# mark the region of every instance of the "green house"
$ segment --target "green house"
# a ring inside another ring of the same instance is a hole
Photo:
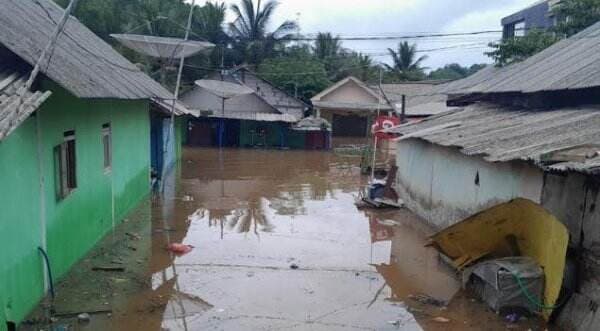
[[[64,11],[50,0],[0,0],[0,244],[0,330],[6,331],[22,321],[49,289],[49,270],[55,281],[65,275],[72,266],[150,193],[151,128],[150,117],[152,100],[172,99],[171,94],[119,54],[75,19],[71,17],[30,91],[20,97],[19,93]],[[48,254],[49,266],[44,261],[42,251]]]

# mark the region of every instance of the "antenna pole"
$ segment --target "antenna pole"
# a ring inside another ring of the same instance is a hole
[[[171,142],[169,141],[174,134],[175,110],[176,106],[179,96],[182,75],[185,59],[182,52],[179,65],[174,97],[172,101],[171,114],[171,118],[169,130],[169,134],[166,140],[166,148],[168,149],[171,144],[173,147],[173,153],[176,149],[175,143],[175,139]],[[184,40],[183,48],[185,49],[185,42],[189,40],[189,36],[195,7],[195,0],[192,0],[185,33]],[[163,162],[163,170],[161,180],[162,191],[164,192],[164,185],[166,170],[166,162]],[[166,161],[166,157],[168,154],[168,150],[163,153],[164,155],[163,159]]]

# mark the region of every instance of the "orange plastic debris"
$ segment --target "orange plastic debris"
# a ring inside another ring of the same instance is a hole
[[[194,246],[182,244],[180,243],[172,243],[167,246],[167,250],[177,255],[183,255],[187,254],[193,250]]]

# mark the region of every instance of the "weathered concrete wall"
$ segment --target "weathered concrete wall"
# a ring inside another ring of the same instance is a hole
[[[565,284],[574,287],[575,292],[564,308],[558,319],[559,325],[566,330],[595,330],[600,324],[600,313],[597,309],[600,305],[600,281],[597,277],[600,273],[600,211],[597,207],[600,202],[599,192],[600,188],[599,178],[576,173],[566,174],[547,174],[541,203],[568,227],[570,235],[570,247],[574,253],[577,266],[576,284]]]
[[[421,140],[410,139],[398,142],[396,159],[399,170],[397,182],[398,190],[408,207],[424,218],[433,226],[439,229],[446,227],[480,211],[518,197],[526,198],[539,203],[541,198],[543,179],[543,171],[524,163],[489,163],[478,157],[470,157],[462,154],[456,149],[437,146]]]

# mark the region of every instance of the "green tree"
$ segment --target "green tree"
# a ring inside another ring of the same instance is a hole
[[[314,54],[318,59],[325,60],[331,58],[337,58],[340,54],[343,49],[339,37],[334,37],[331,33],[327,32],[319,32],[316,37],[315,44],[312,48]]]
[[[353,76],[364,82],[375,83],[379,82],[379,74],[381,67],[373,62],[373,60],[370,56],[357,52],[344,52],[339,59],[339,65],[335,74],[329,77],[333,76],[333,81],[338,81],[349,76]]]
[[[324,64],[312,55],[307,45],[301,45],[287,48],[284,56],[265,60],[258,68],[258,74],[271,82],[278,87],[285,90],[292,95],[296,95],[307,101],[315,95],[329,86],[331,82],[328,78]]]
[[[532,30],[523,36],[510,38],[506,38],[497,43],[490,43],[489,46],[493,49],[489,52],[484,53],[493,59],[497,66],[503,66],[522,61],[554,44],[559,38],[551,33],[540,30]]]
[[[270,33],[267,28],[279,3],[273,0],[269,1],[262,7],[262,0],[258,0],[255,7],[253,0],[241,0],[241,6],[236,4],[232,5],[231,9],[234,13],[236,17],[235,21],[230,24],[230,33],[235,42],[235,47],[244,55],[245,61],[249,64],[257,66],[266,58],[274,56],[278,49],[280,50],[293,36],[298,27],[296,22],[287,20]]]
[[[557,19],[558,24],[553,30],[554,32],[567,37],[571,36],[600,21],[600,0],[563,0],[556,5],[553,9],[553,13]]]
[[[428,58],[427,54],[417,58],[417,47],[415,43],[411,45],[407,41],[399,43],[397,50],[389,48],[388,51],[393,61],[393,65],[384,64],[391,76],[401,81],[421,80],[425,78],[424,67],[421,67],[422,62]]]
[[[464,67],[456,63],[451,63],[453,64],[448,64],[441,68],[431,71],[428,76],[428,79],[433,80],[455,80],[467,77],[475,73],[485,67],[485,64],[475,64],[469,67]]]

